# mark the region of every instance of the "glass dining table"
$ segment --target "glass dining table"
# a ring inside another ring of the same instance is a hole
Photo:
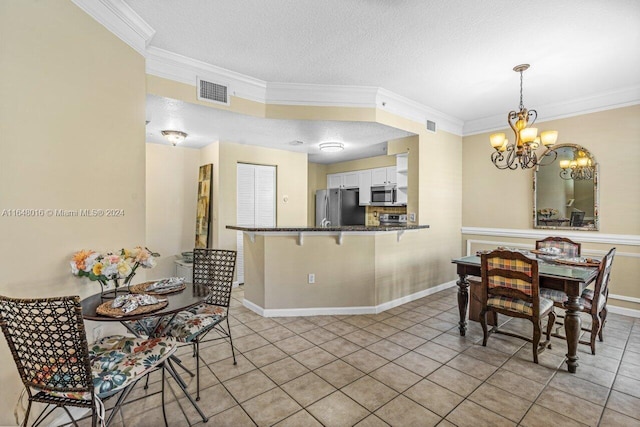
[[[97,312],[99,307],[107,301],[111,300],[101,293],[95,294],[81,300],[82,314],[84,319],[99,322],[119,322],[135,335],[140,335],[136,328],[131,327],[131,322],[137,322],[148,337],[161,336],[179,312],[186,310],[203,302],[209,294],[209,290],[206,286],[187,284],[186,288],[179,292],[157,296],[160,301],[166,299],[168,303],[159,310],[137,315],[124,315],[117,317],[102,315]],[[208,422],[208,418],[188,392],[186,384],[179,375],[171,362],[172,360],[192,375],[194,375],[184,367],[178,358],[172,355],[165,369],[170,375],[175,380],[204,422]],[[146,322],[142,320],[152,318],[154,322]]]
[[[567,295],[568,299],[564,304],[566,311],[564,323],[568,350],[566,355],[567,368],[570,373],[575,373],[579,365],[577,351],[581,329],[581,322],[580,313],[583,308],[580,299],[583,290],[597,278],[598,268],[594,267],[573,266],[555,263],[547,257],[538,257],[539,281],[541,287],[564,291]],[[458,305],[460,317],[459,326],[460,335],[465,337],[467,326],[467,314],[469,299],[469,282],[466,276],[481,276],[481,261],[480,256],[472,255],[451,260],[456,267],[459,278],[457,282],[458,288]]]

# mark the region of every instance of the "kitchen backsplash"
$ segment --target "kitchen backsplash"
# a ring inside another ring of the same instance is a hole
[[[366,226],[379,226],[379,218],[378,220],[380,214],[406,214],[407,210],[406,206],[399,206],[395,207],[385,206],[366,206]]]

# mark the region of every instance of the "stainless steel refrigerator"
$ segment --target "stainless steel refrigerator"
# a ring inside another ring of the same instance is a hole
[[[365,207],[359,205],[359,191],[356,189],[331,189],[327,190],[317,190],[316,195],[316,227],[332,226],[365,225]]]

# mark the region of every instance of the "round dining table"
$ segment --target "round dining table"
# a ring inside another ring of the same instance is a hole
[[[82,314],[85,320],[104,322],[119,322],[134,334],[139,335],[138,331],[131,326],[131,322],[137,322],[142,328],[146,329],[145,322],[139,322],[146,318],[155,318],[154,326],[146,332],[149,337],[161,336],[179,312],[186,310],[204,302],[210,291],[206,286],[187,283],[185,289],[179,292],[156,295],[159,300],[167,299],[168,304],[159,310],[135,315],[125,315],[115,317],[98,314],[95,310],[106,301],[112,301],[114,297],[106,293],[98,293],[81,300]],[[169,359],[165,369],[178,384],[187,398],[201,417],[203,422],[207,422],[208,418],[187,391],[187,386],[173,366],[172,361],[176,363],[193,376],[195,375],[183,366],[179,358],[173,355]],[[166,318],[170,319],[166,323],[162,320]],[[164,322],[164,326],[159,328]]]

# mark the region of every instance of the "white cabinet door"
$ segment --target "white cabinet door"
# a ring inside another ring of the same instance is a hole
[[[343,188],[358,188],[359,186],[359,175],[357,171],[352,171],[354,172],[346,172],[342,174],[344,178],[343,179]]]
[[[327,177],[327,188],[331,189],[332,188],[342,188],[344,183],[343,182],[344,178],[343,174],[328,174]]]
[[[371,185],[374,186],[382,186],[387,184],[387,168],[377,168],[371,170]]]
[[[388,185],[393,184],[397,184],[396,166],[391,166],[386,168],[387,183]]]
[[[370,205],[371,201],[371,185],[372,175],[371,170],[366,170],[358,172],[359,182],[359,205]]]

